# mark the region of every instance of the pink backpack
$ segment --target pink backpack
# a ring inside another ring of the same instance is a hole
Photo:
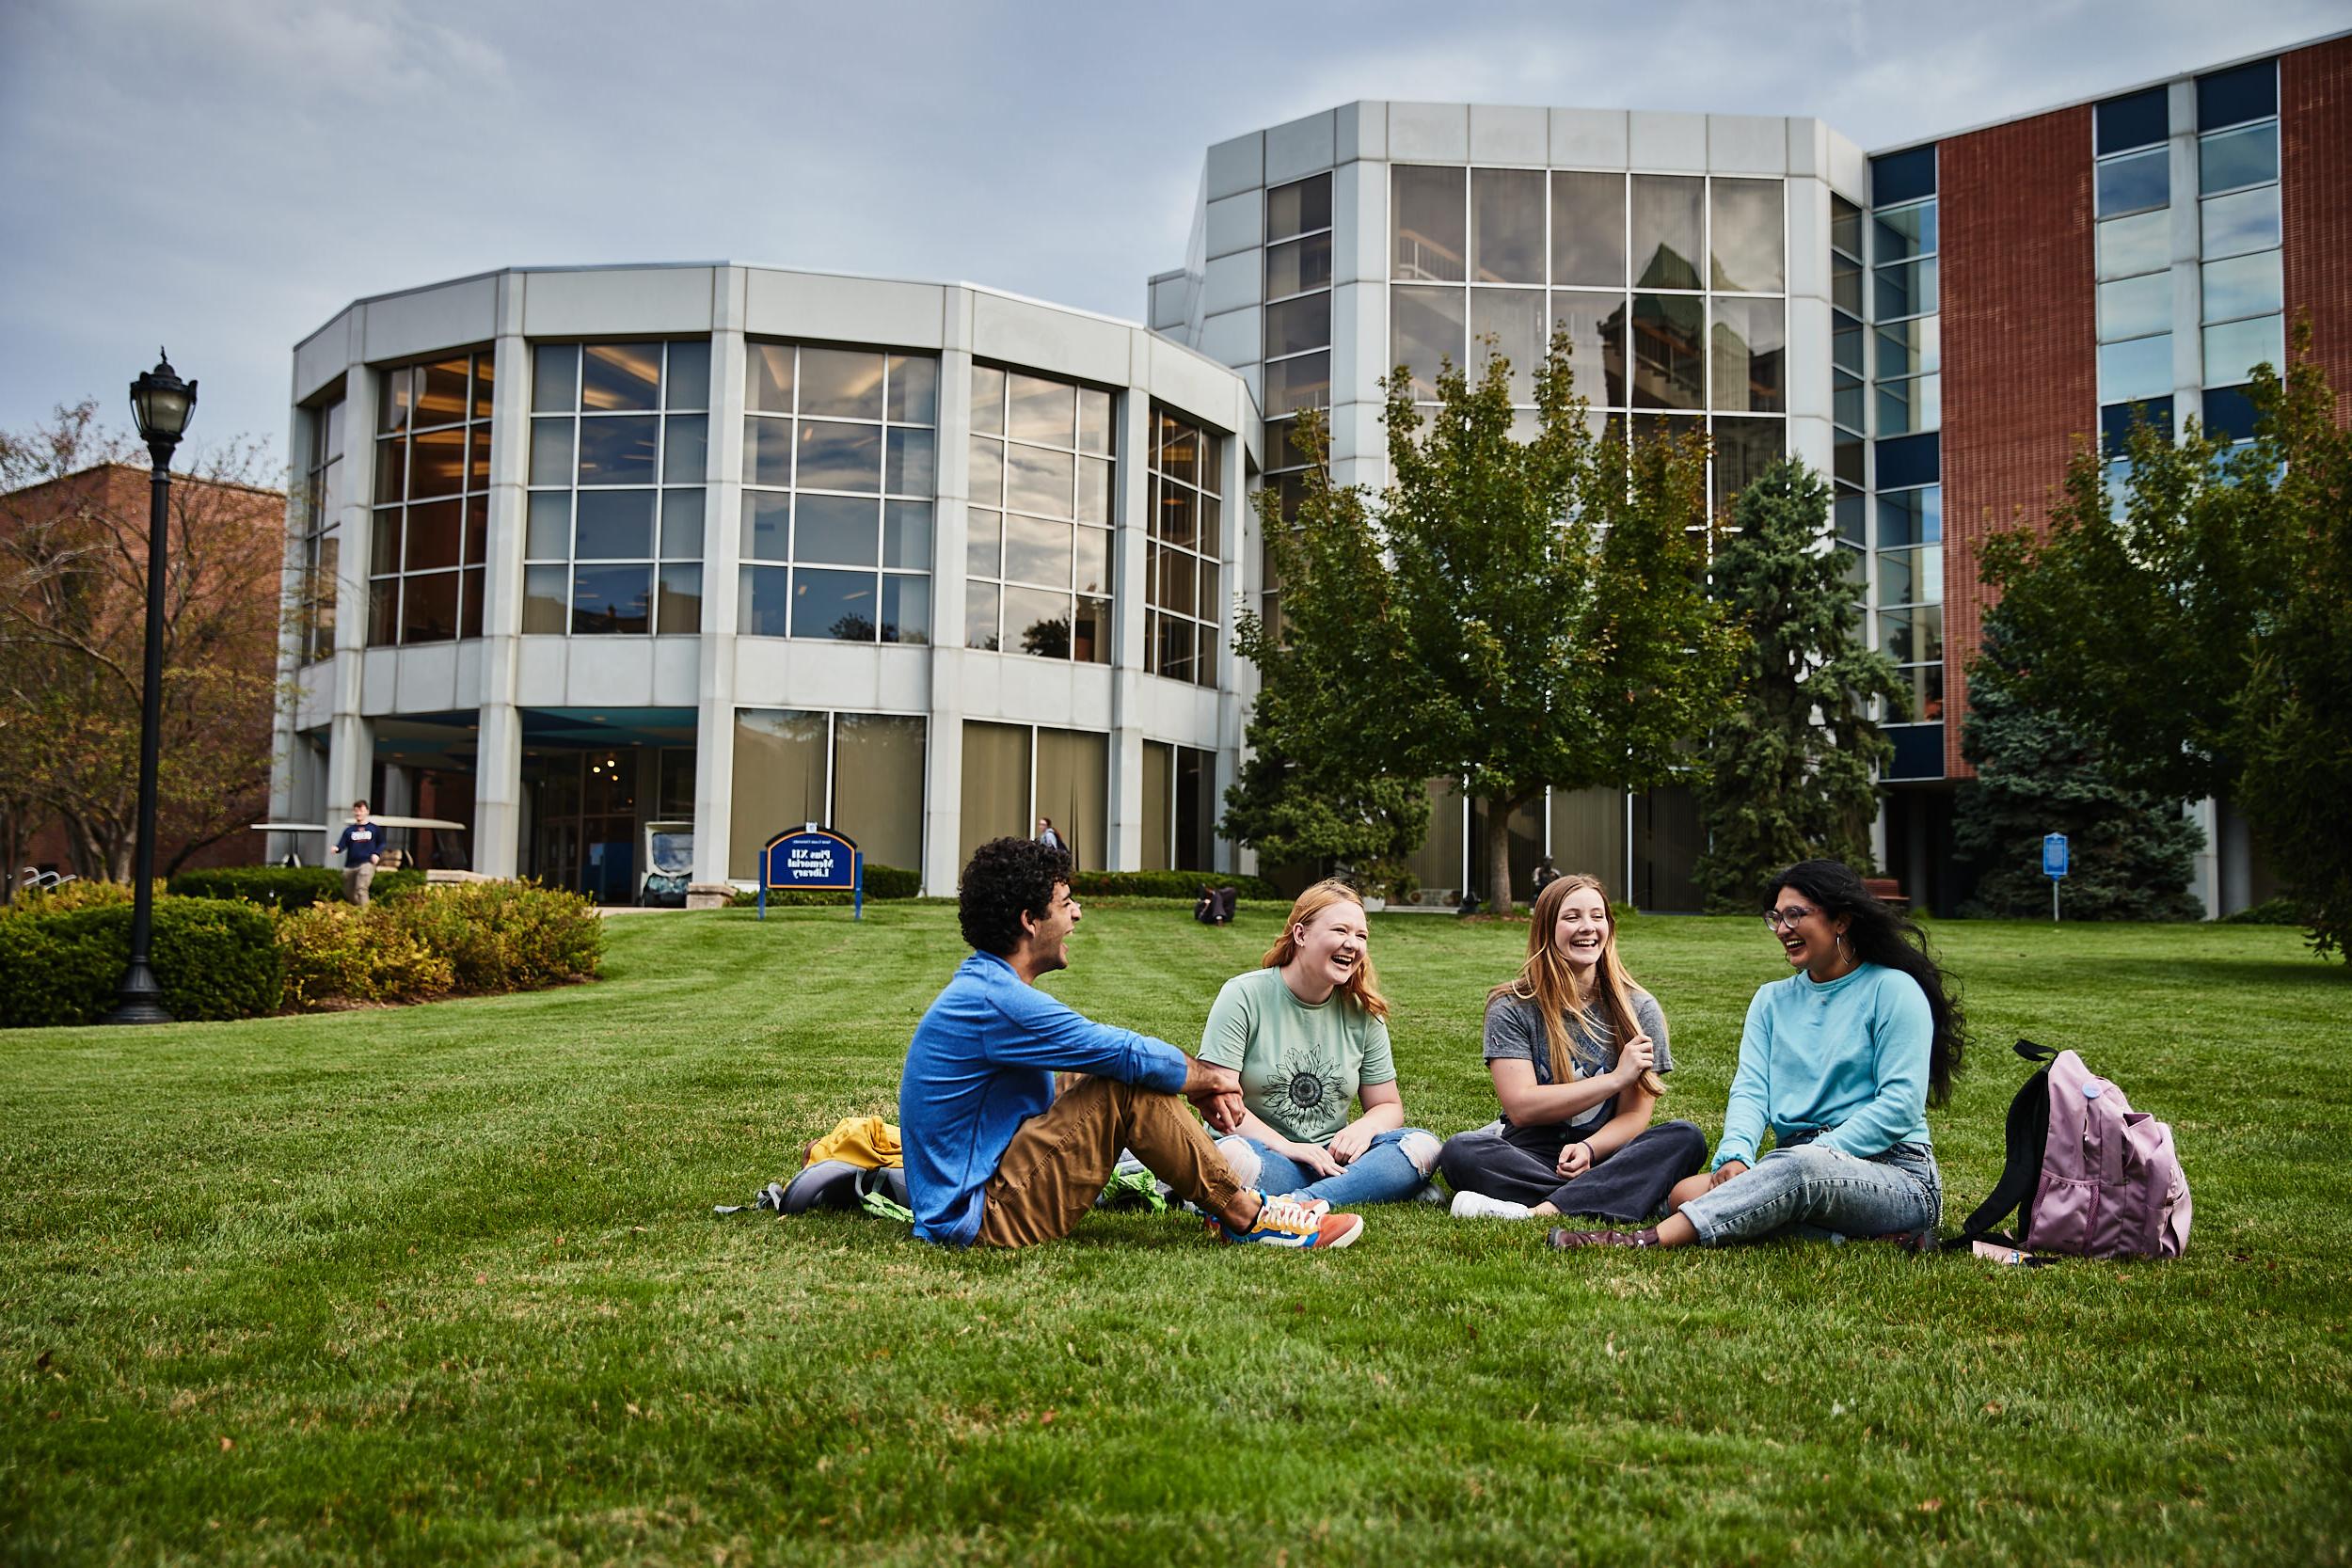
[[[2187,1242],[2192,1212],[2190,1194],[2169,1125],[2131,1106],[2120,1086],[2090,1072],[2074,1051],[2058,1052],[2021,1039],[2014,1049],[2026,1061],[2047,1063],[2020,1088],[2008,1114],[2006,1162],[1999,1182],[1948,1246],[1963,1247],[1988,1241],[2013,1250],[2104,1258],[2180,1256]],[[1993,1234],[1993,1227],[2014,1211],[2019,1217],[2014,1239]]]

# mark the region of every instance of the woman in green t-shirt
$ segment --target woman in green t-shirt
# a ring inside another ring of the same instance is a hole
[[[1406,1126],[1385,1021],[1388,1011],[1368,956],[1368,926],[1359,894],[1343,882],[1326,879],[1302,893],[1261,968],[1230,980],[1221,990],[1204,1029],[1199,1059],[1239,1071],[1246,1111],[1239,1127],[1217,1146],[1239,1180],[1275,1196],[1298,1196],[1338,1208],[1414,1197],[1425,1188],[1441,1145],[1432,1133]],[[1349,1103],[1359,1099],[1362,1114],[1350,1120]]]

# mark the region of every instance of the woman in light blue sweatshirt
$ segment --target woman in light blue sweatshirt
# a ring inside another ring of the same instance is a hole
[[[1712,1169],[1675,1187],[1666,1221],[1639,1231],[1554,1229],[1549,1239],[1555,1247],[1714,1245],[1799,1228],[1866,1237],[1925,1237],[1940,1219],[1941,1186],[1925,1117],[1927,1105],[1943,1103],[1964,1050],[1965,1021],[1916,924],[1870,894],[1857,874],[1840,862],[1809,860],[1780,875],[1765,920],[1797,974],[1759,988],[1749,1008],[1725,1117]],[[1776,1147],[1757,1157],[1768,1128]]]

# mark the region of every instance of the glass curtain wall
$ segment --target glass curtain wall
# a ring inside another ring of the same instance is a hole
[[[1110,663],[1113,602],[1114,455],[1110,392],[977,363],[972,377],[965,642],[969,648],[1100,664]]]
[[[747,344],[739,630],[743,635],[891,643],[925,643],[930,633],[932,515],[935,493],[938,360],[933,357],[786,343]]]
[[[2202,375],[2206,428],[2243,440],[2252,436],[2252,406],[2245,386],[2255,364],[2285,365],[2282,299],[2281,230],[2277,65],[2268,60],[2200,78],[2197,89]]]
[[[485,351],[381,372],[370,546],[367,643],[372,646],[420,643],[481,636],[486,551],[493,353]]]
[[[737,712],[731,808],[730,877],[755,880],[760,851],[773,835],[814,822],[845,834],[856,843],[867,863],[915,870],[922,866],[923,803],[927,738],[926,721],[918,716],[745,708]]]
[[[710,364],[707,340],[612,343],[541,343],[533,351],[522,631],[527,634],[693,634],[701,630]]]
[[[2134,420],[2144,420],[2157,426],[2167,440],[2172,436],[2174,389],[2170,157],[2167,89],[2160,87],[2100,103],[2094,109],[2094,201],[2096,221],[2098,380],[2101,429],[2117,494],[2126,467],[2123,439]]]
[[[1885,716],[1896,749],[1890,778],[1943,777],[1944,665],[1940,458],[1939,208],[1935,147],[1928,145],[1872,161],[1872,206],[1867,217],[1871,465],[1877,646],[1894,660],[1910,690],[1909,714]]]
[[[1215,822],[1212,806],[1216,762],[1213,752],[1148,740],[1143,744],[1141,870],[1210,871],[1213,865]]]
[[[1329,408],[1330,319],[1332,267],[1332,176],[1327,173],[1268,189],[1265,198],[1265,317],[1263,338],[1264,485],[1276,491],[1279,512],[1285,523],[1295,518],[1309,460],[1293,438],[1298,411]],[[1279,587],[1270,562],[1263,559],[1261,612],[1271,626],[1278,626]]]
[[[300,545],[301,582],[297,634],[306,662],[330,657],[334,646],[340,558],[340,522],[343,493],[344,400],[340,396],[310,411],[309,447],[301,501],[302,537]]]
[[[1836,541],[1849,578],[1867,614],[1869,542],[1867,495],[1867,365],[1864,300],[1865,251],[1863,212],[1858,205],[1834,194],[1831,198],[1832,369],[1834,437],[1832,472]]]
[[[1223,586],[1221,578],[1222,527],[1220,496],[1223,451],[1219,439],[1195,423],[1155,406],[1151,461],[1151,536],[1147,588],[1146,668],[1149,673],[1205,687],[1217,685]]]

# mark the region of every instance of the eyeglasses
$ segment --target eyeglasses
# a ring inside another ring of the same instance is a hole
[[[1761,917],[1768,928],[1777,930],[1793,927],[1802,920],[1817,911],[1801,905],[1764,911]]]

